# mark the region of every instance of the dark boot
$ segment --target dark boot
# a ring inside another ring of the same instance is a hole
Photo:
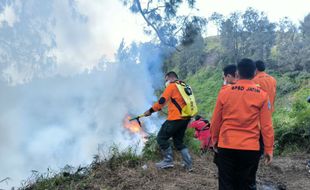
[[[189,153],[189,152],[188,148],[185,148],[181,150],[181,153],[183,161],[183,166],[186,170],[190,171],[194,170],[192,168],[192,159]]]
[[[162,150],[162,152],[164,159],[161,161],[155,164],[155,166],[159,169],[163,169],[170,168],[174,167],[173,160],[173,151],[171,147],[169,146],[166,150]]]

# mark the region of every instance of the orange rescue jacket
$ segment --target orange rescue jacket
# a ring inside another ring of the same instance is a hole
[[[272,113],[274,110],[274,105],[276,93],[276,80],[271,76],[264,72],[258,72],[254,78],[253,81],[257,84],[265,91],[266,91],[269,96],[272,108]]]
[[[214,111],[211,123],[211,137],[213,145],[218,143],[218,147],[225,148],[243,150],[259,150],[259,143],[260,129],[262,134],[265,148],[265,153],[272,154],[274,141],[274,133],[272,125],[271,111],[271,107],[267,93],[259,88],[252,80],[240,80],[235,84],[226,86],[220,90]],[[261,126],[261,130],[259,127],[259,122]]]
[[[172,82],[167,86],[158,102],[157,102],[152,106],[151,111],[152,112],[161,110],[165,105],[168,105],[168,113],[167,120],[177,120],[184,119],[181,115],[182,108],[186,105],[186,104],[177,87],[175,82]]]

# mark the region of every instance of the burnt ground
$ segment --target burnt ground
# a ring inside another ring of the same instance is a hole
[[[180,164],[181,164],[179,155],[176,156],[175,166],[173,169],[161,170],[157,170],[154,166],[154,162],[150,161],[142,163],[137,166],[130,167],[130,164],[125,166],[123,165],[112,169],[106,164],[99,164],[92,169],[94,169],[91,174],[91,181],[82,189],[120,189],[129,190],[133,189],[150,190],[178,190],[180,189],[185,190],[216,189],[218,188],[217,175],[217,169],[215,165],[212,161],[212,153],[208,153],[208,155],[200,157],[198,156],[194,156],[194,171],[190,173],[184,171]],[[310,190],[310,174],[306,169],[306,161],[310,159],[310,155],[304,155],[280,157],[275,157],[272,164],[266,167],[262,161],[257,174],[258,188],[260,190],[288,189],[291,190]]]

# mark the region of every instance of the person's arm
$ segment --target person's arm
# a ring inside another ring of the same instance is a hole
[[[212,117],[210,130],[211,136],[211,141],[213,146],[217,146],[216,145],[218,141],[220,129],[222,122],[222,115],[223,105],[221,101],[221,91],[218,96]]]
[[[268,96],[266,97],[260,112],[260,119],[261,131],[263,139],[264,145],[264,152],[266,160],[266,163],[269,164],[272,160],[273,154],[274,136],[274,131],[272,125],[271,106]]]
[[[159,100],[155,103],[154,104],[151,108],[144,113],[145,116],[149,116],[154,112],[160,111],[165,105],[168,102],[172,95],[173,89],[174,91],[174,85],[176,84],[169,84],[164,91]]]
[[[273,106],[273,110],[274,112],[274,107],[276,96],[277,86],[277,82],[274,78],[274,96],[272,104]]]

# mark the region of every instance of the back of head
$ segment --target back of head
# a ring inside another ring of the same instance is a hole
[[[234,77],[235,77],[235,72],[236,74],[237,69],[236,65],[233,64],[225,66],[223,70],[225,78],[228,74],[229,74]]]
[[[251,59],[246,58],[242,59],[237,65],[237,69],[241,80],[242,79],[252,79],[254,77],[256,68],[255,64]]]
[[[178,79],[178,75],[173,71],[168,72],[165,76],[165,77]]]
[[[255,62],[256,68],[257,70],[261,72],[265,71],[265,63],[263,61],[259,60]]]

